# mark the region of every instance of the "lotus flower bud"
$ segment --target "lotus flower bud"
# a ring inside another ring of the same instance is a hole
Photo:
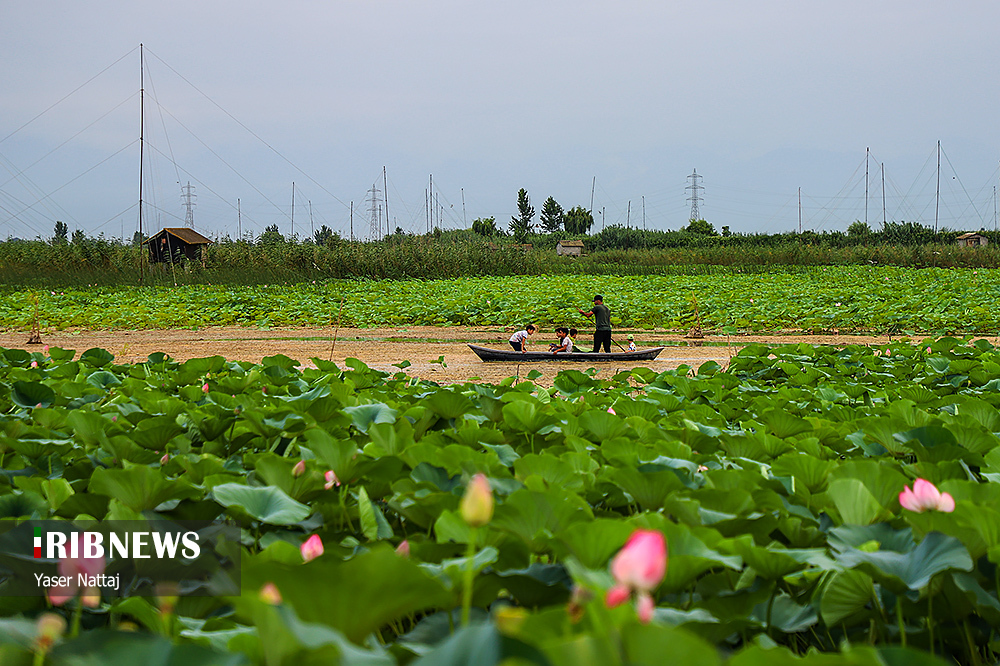
[[[314,534],[307,539],[300,547],[300,551],[304,562],[309,562],[320,556],[324,553],[324,549],[322,541],[319,535]]]
[[[329,470],[324,474],[325,482],[324,487],[326,490],[330,490],[335,486],[339,486],[341,485],[340,481],[333,470]]]
[[[621,550],[611,562],[611,571],[616,583],[607,593],[605,602],[608,607],[614,607],[623,603],[630,597],[631,593],[636,593],[636,606],[637,614],[641,622],[647,623],[652,619],[655,606],[655,602],[650,593],[662,580],[666,572],[667,560],[666,544],[662,533],[652,530],[636,530]]]
[[[66,629],[67,624],[65,620],[61,615],[54,613],[43,613],[36,619],[36,628],[37,632],[36,643],[38,650],[43,653],[47,653],[58,638],[62,636]]]
[[[299,460],[292,469],[292,477],[300,477],[305,473],[306,469],[305,460]]]
[[[395,550],[396,554],[404,558],[409,558],[410,554],[410,545],[408,540],[403,540],[397,547]]]
[[[460,503],[460,512],[464,521],[472,527],[480,527],[489,523],[492,517],[494,508],[494,501],[489,481],[483,474],[479,473],[474,476],[468,485]]]
[[[273,582],[268,582],[262,586],[258,594],[261,601],[270,605],[277,605],[282,603],[282,597],[279,590]]]

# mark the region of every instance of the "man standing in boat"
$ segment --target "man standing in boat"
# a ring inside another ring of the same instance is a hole
[[[603,295],[595,295],[593,301],[594,305],[590,311],[586,312],[578,308],[578,312],[589,318],[593,315],[595,323],[594,344],[593,353],[599,352],[602,345],[606,353],[610,353],[612,330],[610,319],[611,310],[603,303]]]

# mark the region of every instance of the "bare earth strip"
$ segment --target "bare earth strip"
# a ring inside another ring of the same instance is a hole
[[[475,379],[496,383],[510,376],[524,376],[533,369],[542,372],[539,383],[548,384],[556,373],[565,368],[586,369],[586,364],[554,361],[522,364],[481,362],[467,347],[467,343],[507,349],[510,332],[499,327],[428,327],[361,329],[341,329],[334,347],[332,328],[259,329],[242,327],[221,327],[196,330],[181,329],[126,331],[102,331],[86,330],[43,333],[44,344],[77,350],[78,354],[92,347],[104,348],[116,356],[116,362],[142,362],[153,352],[161,351],[178,360],[216,355],[232,360],[260,362],[263,357],[283,354],[311,366],[310,358],[317,357],[342,364],[346,358],[354,357],[377,369],[394,372],[399,370],[391,364],[409,361],[408,374],[441,383],[452,383]],[[660,371],[686,364],[695,367],[710,360],[726,365],[731,355],[749,343],[783,344],[804,342],[814,344],[884,344],[889,340],[884,337],[832,335],[740,335],[727,340],[726,336],[707,336],[702,340],[687,340],[682,335],[635,331],[636,341],[639,348],[669,344],[656,361],[636,363],[593,363],[600,376],[608,376],[622,369],[641,366]],[[26,344],[27,332],[0,332],[0,346],[37,351],[39,346]],[[554,336],[548,331],[532,337],[532,350],[544,350]],[[591,336],[582,332],[578,339],[578,346],[588,350],[592,344]],[[626,332],[615,331],[615,342],[626,345]],[[431,363],[443,355],[445,364]]]

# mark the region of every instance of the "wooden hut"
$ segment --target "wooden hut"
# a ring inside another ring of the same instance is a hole
[[[202,247],[213,242],[212,241],[190,228],[182,227],[180,228],[164,228],[144,242],[149,248],[149,259],[151,263],[179,263],[185,261],[202,261]]]
[[[960,235],[956,240],[959,247],[975,247],[988,245],[988,240],[984,235],[974,232],[971,232]]]
[[[583,241],[577,240],[561,240],[557,242],[556,249],[557,256],[579,256],[583,255],[584,245]]]

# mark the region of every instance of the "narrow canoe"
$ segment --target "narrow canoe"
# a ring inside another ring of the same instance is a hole
[[[469,344],[470,349],[483,361],[528,362],[547,361],[598,362],[628,362],[654,360],[665,347],[658,347],[643,349],[631,352],[594,353],[590,352],[557,353],[537,351],[517,352],[511,349],[501,350]]]

